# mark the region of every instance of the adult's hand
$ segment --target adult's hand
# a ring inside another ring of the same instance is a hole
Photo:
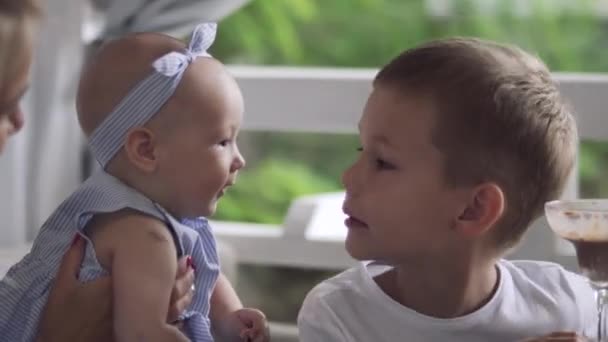
[[[113,341],[112,300],[112,286],[111,277],[103,277],[91,282],[81,283],[77,278],[85,251],[86,241],[78,236],[64,256],[56,277],[40,322],[37,341],[42,342],[68,341],[79,342],[109,342]],[[167,322],[175,322],[183,311],[190,305],[193,296],[192,285],[194,281],[194,266],[189,256],[179,259],[178,271],[173,289],[167,318]]]
[[[78,342],[83,341],[113,341],[112,314],[112,286],[110,277],[103,277],[91,282],[81,283],[77,278],[85,250],[86,241],[78,236],[64,256],[53,285],[39,325],[38,340],[43,342],[68,341]]]
[[[194,293],[194,287],[193,286],[195,278],[194,271],[195,271],[195,267],[190,256],[180,258],[178,265],[178,270],[176,280],[172,292],[170,306],[168,313],[167,322],[171,323],[176,322],[182,312],[184,312],[191,303]]]

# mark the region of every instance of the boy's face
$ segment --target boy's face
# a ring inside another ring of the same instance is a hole
[[[428,97],[418,96],[414,92],[410,96],[389,87],[381,85],[375,87],[365,107],[363,115],[359,123],[361,150],[359,157],[351,167],[344,172],[343,181],[346,191],[344,210],[349,217],[346,221],[347,229],[346,249],[354,258],[362,260],[380,260],[390,263],[400,263],[449,250],[451,246],[451,225],[462,210],[462,192],[445,185],[442,167],[442,154],[430,141],[435,118],[434,108]]]
[[[171,196],[167,199],[173,214],[182,217],[210,216],[215,212],[217,202],[227,188],[235,183],[238,171],[244,166],[245,162],[238,149],[237,139],[243,116],[243,101],[241,93],[235,81],[223,71],[214,75],[214,70],[208,70],[204,73],[194,73],[189,70],[184,76],[170,113],[163,114],[174,115],[177,121],[170,124],[175,126],[169,129],[168,137],[159,147],[159,174],[165,186],[163,191]],[[189,68],[196,70],[196,63]]]

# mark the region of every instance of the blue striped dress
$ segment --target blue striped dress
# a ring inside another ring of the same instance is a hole
[[[219,273],[219,263],[215,241],[208,223],[204,218],[178,221],[157,204],[104,171],[99,171],[82,184],[70,197],[63,202],[44,224],[35,240],[31,251],[18,263],[11,268],[0,283],[0,341],[34,341],[40,317],[48,297],[50,289],[63,255],[77,232],[81,232],[95,214],[113,212],[127,208],[147,214],[164,221],[174,236],[179,256],[184,255],[191,255],[197,267],[195,283],[197,290],[190,307],[181,317],[185,322],[185,332],[192,341],[212,341],[209,317],[210,297]],[[92,243],[87,243],[86,251],[79,275],[81,281],[86,282],[108,274],[97,261]]]

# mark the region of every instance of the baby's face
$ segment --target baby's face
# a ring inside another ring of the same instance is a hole
[[[348,229],[346,247],[351,256],[361,260],[383,260],[390,263],[401,263],[423,258],[431,253],[438,253],[450,247],[450,220],[460,212],[458,197],[459,193],[446,185],[442,170],[443,156],[431,141],[434,124],[435,108],[428,98],[417,96],[407,96],[397,90],[381,86],[375,88],[368,101],[359,124],[361,151],[357,160],[343,175],[343,182],[346,190],[345,213],[350,217],[346,222]]]
[[[165,115],[165,121],[170,122],[166,138],[162,139],[158,147],[158,171],[159,181],[163,184],[169,209],[175,216],[186,217],[211,216],[215,211],[217,203],[228,187],[235,183],[238,171],[244,166],[245,162],[238,149],[237,139],[243,116],[243,101],[241,93],[235,81],[222,68],[217,70],[215,66],[205,68],[204,63],[196,62],[189,67],[176,93],[161,115]]]

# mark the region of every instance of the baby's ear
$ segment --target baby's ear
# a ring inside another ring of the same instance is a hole
[[[505,198],[502,190],[496,183],[488,182],[475,187],[472,192],[470,199],[458,218],[456,223],[455,228],[465,235],[472,237],[482,235],[493,227],[500,219],[503,215],[505,206]]]
[[[143,127],[137,127],[130,130],[127,134],[124,147],[126,152],[127,158],[136,168],[144,172],[154,172],[157,167],[157,160],[155,151],[157,147],[157,139],[153,131]]]

